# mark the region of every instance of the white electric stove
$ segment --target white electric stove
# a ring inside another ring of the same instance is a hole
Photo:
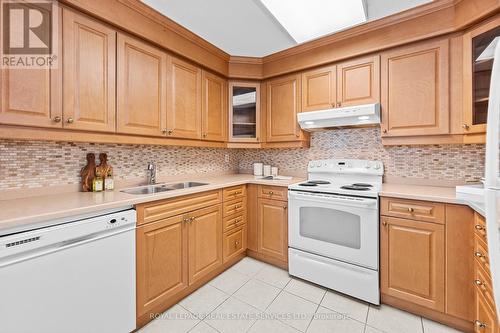
[[[290,185],[288,189],[289,205],[289,270],[290,274],[374,304],[380,304],[379,283],[379,214],[378,194],[382,185],[383,165],[380,161],[341,159],[310,161],[308,167],[308,180],[303,182]]]

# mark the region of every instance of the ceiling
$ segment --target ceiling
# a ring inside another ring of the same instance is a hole
[[[298,44],[290,34],[271,13],[265,5],[259,0],[141,0],[146,4],[233,56],[247,56],[262,57],[280,51]],[[378,19],[431,1],[433,0],[363,0],[367,21]],[[316,3],[327,2],[332,0],[308,0]]]

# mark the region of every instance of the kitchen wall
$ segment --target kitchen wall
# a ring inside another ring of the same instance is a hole
[[[54,185],[79,185],[79,171],[85,164],[85,155],[89,152],[108,152],[110,162],[114,167],[115,180],[128,180],[145,179],[147,161],[156,161],[159,177],[200,173],[208,174],[242,172],[251,172],[253,162],[260,161],[278,166],[281,174],[305,175],[308,161],[314,159],[339,158],[358,158],[384,161],[386,179],[401,179],[418,183],[423,180],[429,183],[441,184],[459,182],[481,178],[484,171],[484,145],[382,146],[378,127],[362,129],[339,129],[315,133],[311,136],[311,149],[276,149],[256,150],[250,149],[240,150],[137,145],[99,144],[26,141],[0,140],[0,190],[27,188],[39,188]],[[230,162],[224,162],[226,153]]]
[[[485,145],[443,145],[421,146],[382,146],[379,128],[355,128],[353,129],[337,129],[313,133],[310,149],[291,149],[279,150],[275,149],[259,150],[243,150],[239,156],[239,168],[243,171],[251,172],[253,162],[259,161],[279,167],[279,174],[304,174],[309,160],[336,158],[352,158],[357,159],[380,160],[384,163],[386,180],[399,180],[411,183],[419,183],[423,180],[430,184],[434,183],[444,185],[479,179],[484,175],[484,161]]]
[[[23,188],[35,188],[56,185],[78,184],[80,181],[79,172],[86,162],[86,153],[91,152],[96,153],[96,160],[100,152],[108,153],[108,161],[114,167],[114,180],[133,180],[145,178],[147,162],[154,160],[157,164],[159,177],[198,173],[233,173],[238,171],[238,151],[223,149],[138,145],[100,144],[76,143],[0,140],[0,190]],[[229,154],[229,162],[225,162],[225,154]]]

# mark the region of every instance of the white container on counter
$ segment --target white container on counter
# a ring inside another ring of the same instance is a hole
[[[263,176],[266,177],[271,175],[271,166],[269,165],[264,165],[263,168]]]
[[[276,167],[271,167],[271,175],[273,176],[277,176],[278,174],[278,168]]]
[[[254,163],[253,166],[253,172],[254,176],[262,176],[263,174],[263,163]]]

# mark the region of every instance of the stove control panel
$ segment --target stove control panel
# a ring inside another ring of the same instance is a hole
[[[331,159],[327,160],[320,160],[310,161],[308,165],[308,172],[322,172],[345,173],[359,173],[364,174],[383,175],[383,163],[380,161],[363,160],[347,159]]]

